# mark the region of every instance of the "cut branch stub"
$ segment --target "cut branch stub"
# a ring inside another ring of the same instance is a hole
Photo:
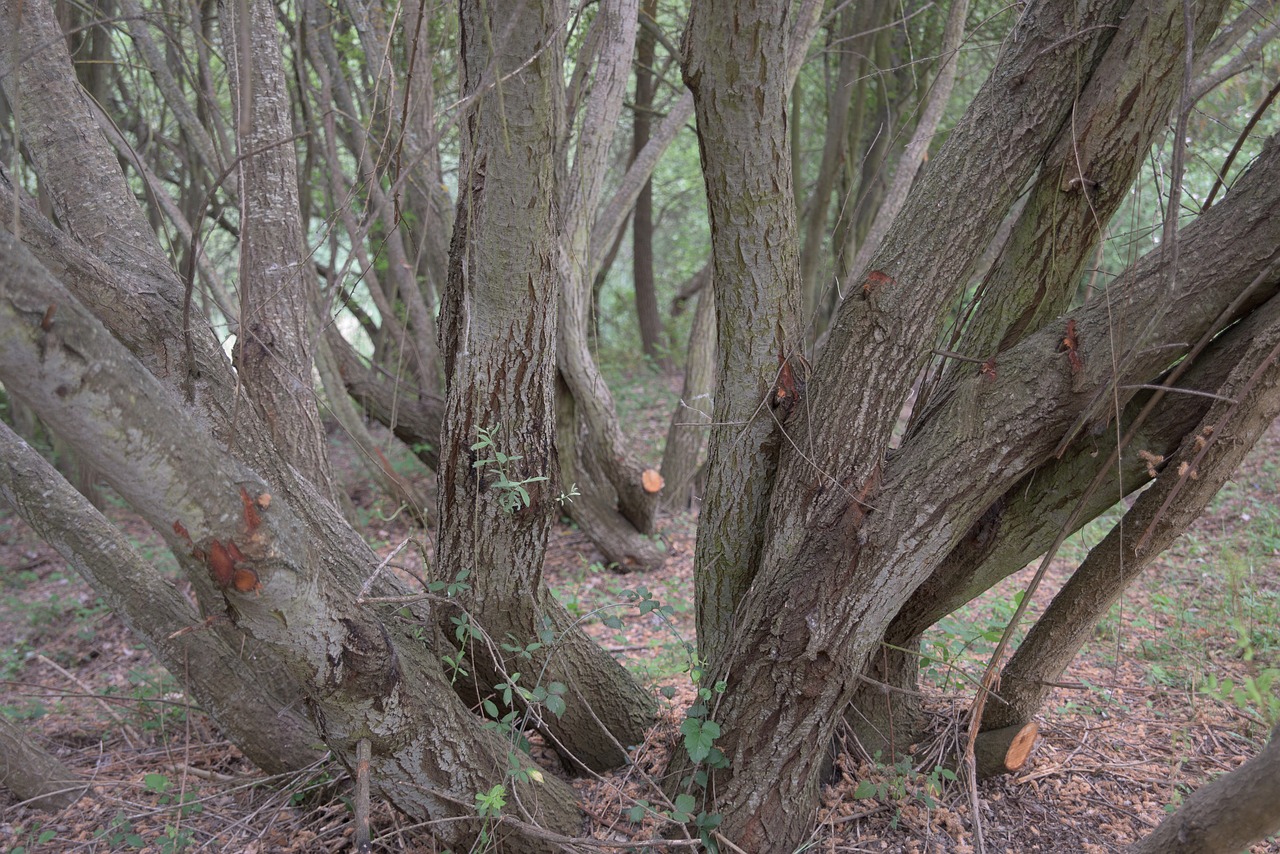
[[[1034,721],[979,733],[974,748],[977,776],[982,779],[1019,771],[1024,767],[1036,743],[1040,726]]]

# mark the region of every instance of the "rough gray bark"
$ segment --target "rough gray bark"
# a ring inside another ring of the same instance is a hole
[[[1253,843],[1280,831],[1280,723],[1272,731],[1268,745],[1255,757],[1234,771],[1227,773],[1193,793],[1175,813],[1167,818],[1147,837],[1127,849],[1128,854],[1234,854]]]
[[[514,17],[490,16],[482,3],[467,3],[462,8],[464,91],[472,100],[466,118],[461,188],[441,329],[449,386],[439,471],[440,529],[436,573],[449,582],[467,569],[471,588],[461,601],[496,645],[543,643],[527,660],[506,652],[495,662],[489,650],[477,644],[468,659],[482,693],[518,670],[526,687],[558,681],[573,687],[564,716],[543,715],[542,722],[566,757],[595,769],[625,762],[625,746],[640,741],[654,702],[619,665],[580,631],[540,579],[548,529],[559,513],[554,398],[558,285],[555,161],[564,108],[558,28],[565,10],[560,2],[526,3]],[[525,484],[528,500],[495,484],[499,465],[510,482],[545,477]],[[481,429],[491,431],[497,447],[473,449]],[[497,452],[520,458],[499,464]],[[444,630],[452,637],[452,627],[442,615]],[[542,635],[548,628],[555,636],[551,644]]]
[[[263,681],[261,671],[246,665],[244,648],[211,626],[201,627],[202,618],[179,592],[133,549],[126,538],[28,445],[0,423],[0,494],[92,587],[192,696],[246,756],[268,773],[284,773],[314,764],[324,754],[315,747],[320,738],[313,722],[296,700],[299,687],[291,680]]]
[[[0,45],[0,80],[21,97],[16,112],[33,151],[43,187],[48,187],[63,231],[55,228],[0,174],[1,223],[24,241],[48,268],[54,271],[169,392],[168,407],[181,408],[185,400],[203,435],[213,435],[258,469],[268,473],[278,488],[288,488],[296,476],[269,448],[262,425],[239,390],[234,372],[209,327],[184,309],[184,290],[156,241],[78,89],[62,38],[46,3],[25,4],[20,24]],[[294,684],[269,657],[255,653],[255,642],[234,626],[222,625],[216,629],[232,647],[246,650],[245,663],[257,673],[256,682],[273,686],[281,697]],[[205,572],[190,577],[203,609],[215,610],[219,598]],[[0,7],[6,20],[17,20],[13,6]],[[264,694],[262,715],[270,715],[273,701]],[[302,701],[298,694],[283,699],[284,707]],[[293,744],[285,732],[280,743]]]
[[[1102,62],[1094,71],[1043,163],[1037,180],[1008,239],[977,294],[978,307],[956,350],[982,360],[995,357],[1063,312],[1076,293],[1083,272],[1115,211],[1125,199],[1156,133],[1160,131],[1182,88],[1182,54],[1186,39],[1182,3],[1171,0],[1140,0],[1120,25]],[[1195,49],[1203,47],[1221,19],[1227,3],[1219,1],[1195,4]],[[951,363],[949,373],[963,372],[958,363]]]
[[[715,385],[716,327],[714,293],[707,287],[700,292],[689,337],[684,376],[680,400],[672,414],[665,444],[661,472],[664,482],[664,506],[674,510],[686,510],[696,495],[695,482],[712,420],[713,394]]]
[[[354,768],[358,741],[371,741],[371,778],[381,795],[409,816],[429,822],[444,844],[469,846],[485,825],[472,808],[475,795],[503,782],[517,815],[559,833],[576,833],[581,821],[568,786],[528,765],[521,752],[477,724],[453,692],[435,650],[419,636],[420,624],[397,618],[397,607],[356,604],[351,594],[373,574],[379,559],[324,498],[302,485],[281,496],[256,473],[230,457],[105,330],[6,233],[0,231],[0,330],[0,381],[18,390],[45,420],[56,421],[80,452],[91,452],[115,490],[164,535],[181,559],[215,585],[223,604],[218,613],[264,644],[275,663],[305,687],[308,706],[334,756]],[[549,851],[553,846],[516,827],[504,827],[520,850]],[[406,594],[396,583],[382,577],[369,584],[375,595]],[[56,323],[43,322],[49,304],[59,305]],[[511,761],[526,774],[507,776]]]
[[[783,780],[797,779],[806,759],[785,745],[826,742],[825,717],[847,700],[836,674],[862,665],[871,642],[863,633],[878,635],[902,600],[1014,481],[1046,459],[1093,394],[1111,383],[1109,360],[1086,358],[1109,346],[1108,338],[1124,334],[1109,324],[1107,306],[1096,300],[1070,317],[1080,331],[1079,352],[1086,356],[1078,374],[1059,350],[1061,334],[1051,326],[1014,348],[996,382],[975,370],[936,424],[884,462],[883,485],[866,508],[846,498],[844,519],[826,520],[815,512],[800,554],[826,540],[814,559],[784,566],[793,585],[767,599],[759,580],[743,604],[748,618],[765,628],[757,634],[739,630],[737,648],[776,650],[775,656],[737,662],[722,709],[731,760],[744,759],[753,785],[763,776],[787,772]],[[1177,288],[1170,293],[1167,261],[1148,256],[1118,281],[1112,308],[1122,317],[1145,317],[1164,307],[1163,341],[1195,341],[1257,277],[1262,283],[1232,316],[1246,314],[1277,291],[1280,273],[1270,266],[1280,244],[1280,226],[1271,215],[1279,147],[1273,141],[1235,189],[1235,207],[1227,213],[1214,209],[1183,230]],[[1133,353],[1118,381],[1121,389],[1149,380],[1180,355],[1177,349],[1120,338],[1121,354]],[[766,714],[758,738],[745,746],[736,734],[761,720],[758,701],[744,719],[738,711],[736,697],[757,696],[767,683],[787,685],[783,703]],[[748,786],[753,809],[773,815],[771,795]],[[1223,240],[1265,249],[1222,257]],[[776,661],[786,662],[785,682],[755,676],[770,671]],[[816,588],[835,592],[816,601],[805,592]],[[758,753],[767,748],[780,754],[772,762]],[[739,695],[734,683],[740,678],[748,685]],[[750,819],[744,819],[748,831],[761,832]],[[738,789],[735,778],[721,792]]]
[[[312,380],[314,350],[320,332],[314,270],[304,248],[299,209],[295,153],[289,141],[293,134],[289,95],[286,89],[274,6],[264,0],[252,0],[241,5],[234,3],[224,6],[224,44],[234,45],[239,177],[241,186],[239,280],[240,301],[235,359],[238,375],[280,455],[332,502],[338,499],[326,452],[325,432],[318,411]]]
[[[754,577],[765,530],[769,495],[782,437],[779,427],[795,412],[806,376],[800,320],[799,261],[786,110],[792,80],[788,72],[788,3],[695,3],[684,37],[683,77],[694,97],[713,242],[713,280],[719,359],[708,464],[707,494],[701,511],[695,565],[699,657],[708,661],[721,661],[738,602]]]
[[[987,702],[982,728],[986,730],[1027,722],[1038,712],[1053,683],[1058,681],[1100,620],[1128,587],[1202,512],[1264,432],[1280,417],[1280,305],[1273,299],[1227,333],[1246,343],[1226,381],[1215,392],[1230,400],[1217,400],[1175,452],[1168,455],[1159,476],[1088,556],[1055,597],[1002,671],[999,695]]]
[[[1136,5],[1120,26],[1051,148],[1007,241],[979,291],[975,316],[954,347],[979,359],[990,359],[988,370],[1000,375],[999,353],[1041,328],[1065,309],[1111,216],[1126,196],[1151,140],[1181,87],[1181,49],[1185,39],[1181,3],[1153,2]],[[890,647],[908,646],[932,622],[1035,556],[1015,544],[1049,546],[1041,537],[1028,541],[1024,535],[1035,528],[1043,531],[1064,524],[1080,491],[1070,486],[1080,476],[1090,483],[1100,460],[1074,453],[1030,477],[1021,493],[1016,486],[989,510],[990,517],[972,533],[996,549],[996,530],[1024,528],[1021,533],[998,539],[1005,552],[975,562],[979,550],[961,547],[918,589],[885,638]],[[930,419],[929,407],[951,396],[947,383],[971,375],[973,365],[953,360],[944,366],[942,388],[931,401],[926,390],[913,415],[913,430]],[[1223,12],[1224,3],[1198,5],[1194,36],[1198,47],[1207,41]],[[1092,498],[1077,524],[1082,524],[1120,497],[1114,478]],[[1124,474],[1125,492],[1143,482],[1141,461],[1129,454]],[[1181,434],[1148,430],[1142,440],[1159,440],[1162,454]],[[880,699],[863,688],[852,708],[879,707]],[[904,712],[916,705],[914,696],[902,693],[893,698]],[[903,660],[899,675],[910,670],[910,661]],[[866,714],[850,714],[853,726]],[[1104,446],[1114,437],[1102,436],[1098,441]],[[1184,405],[1183,411],[1197,409],[1195,402]],[[889,651],[890,658],[903,657],[901,652]]]
[[[1027,343],[994,385],[988,376],[976,375],[949,401],[937,427],[886,459],[896,417],[939,327],[937,320],[1070,113],[1076,93],[1062,83],[1076,67],[1093,68],[1125,8],[1121,4],[1089,8],[1050,2],[1028,7],[1003,57],[900,214],[856,296],[846,301],[808,384],[809,404],[786,430],[796,444],[784,446],[759,573],[736,611],[737,626],[727,648],[741,654],[713,665],[712,677],[729,682],[718,716],[732,772],[714,775],[727,835],[749,849],[785,848],[797,842],[817,793],[818,745],[826,745],[839,712],[852,696],[851,673],[857,673],[904,599],[1001,493],[1048,455],[1078,413],[1076,389],[1106,384],[1105,366],[1087,357],[1103,348],[1110,329],[1103,313],[1076,317],[1079,352],[1086,354],[1078,377],[1057,349],[1063,335],[1045,330]],[[1190,325],[1209,323],[1223,286],[1190,290],[1183,275],[1167,312],[1165,340],[1187,340]],[[1126,377],[1153,376],[1177,355],[1125,341],[1135,354],[1126,364]],[[1136,273],[1126,313],[1152,309],[1150,262]],[[1257,273],[1258,259],[1243,259],[1224,279],[1237,284]],[[1208,282],[1208,265],[1183,254],[1183,264]],[[1252,217],[1243,231],[1268,227]],[[1061,365],[1062,374],[1046,373],[1045,364]]]

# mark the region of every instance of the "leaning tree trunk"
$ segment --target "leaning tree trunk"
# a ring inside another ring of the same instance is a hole
[[[201,617],[175,588],[129,544],[126,538],[29,446],[0,423],[0,494],[30,526],[76,570],[134,633],[250,760],[269,773],[285,773],[322,759],[323,753],[314,746],[320,739],[314,723],[289,689],[291,681],[262,682],[261,675],[244,660],[244,647],[230,644],[224,635],[201,625]],[[269,723],[262,722],[264,694],[273,717]]]
[[[1280,832],[1280,723],[1272,730],[1269,743],[1258,755],[1233,771],[1227,773],[1193,793],[1175,813],[1167,818],[1147,837],[1127,849],[1127,854],[1235,854],[1251,844]]]
[[[811,507],[812,523],[778,528],[772,547],[791,543],[792,553],[766,558],[766,570],[743,602],[735,646],[772,653],[742,662],[729,674],[720,716],[732,772],[719,788],[727,826],[742,839],[767,847],[791,845],[784,823],[792,817],[791,833],[802,834],[801,812],[786,808],[815,790],[800,789],[794,783],[815,778],[820,759],[799,745],[826,744],[831,732],[826,721],[849,701],[851,686],[839,675],[858,671],[903,601],[1015,481],[1053,455],[1059,439],[1088,408],[1091,397],[1115,384],[1122,401],[1186,353],[1186,345],[1153,347],[1153,339],[1119,340],[1125,372],[1113,378],[1110,360],[1096,357],[1073,363],[1061,349],[1062,331],[1051,326],[1009,351],[996,382],[976,369],[930,426],[883,464],[882,487],[862,504],[837,494],[830,508]],[[1165,308],[1159,340],[1176,343],[1198,340],[1220,316],[1233,321],[1275,294],[1280,278],[1269,254],[1244,251],[1222,255],[1221,244],[1236,239],[1240,246],[1280,246],[1280,223],[1268,214],[1274,202],[1276,144],[1270,144],[1250,171],[1237,181],[1230,198],[1201,217],[1181,235],[1180,273],[1171,292],[1168,261],[1154,252],[1117,281],[1115,302],[1140,318]],[[1078,329],[1077,356],[1105,353],[1111,339],[1122,334],[1108,323],[1108,305],[1097,300],[1062,320]],[[793,508],[802,498],[806,480],[781,479],[775,508]],[[958,430],[974,405],[980,430]],[[815,600],[806,590],[836,590],[835,596]],[[779,697],[761,709],[760,697]],[[836,447],[829,438],[813,449]],[[1254,282],[1249,300],[1239,297]],[[830,411],[815,399],[814,411]]]
[[[449,384],[439,475],[440,530],[436,572],[446,582],[465,577],[471,589],[459,599],[475,625],[489,636],[492,650],[477,638],[469,644],[473,683],[483,696],[518,671],[523,688],[568,686],[562,715],[532,710],[566,760],[599,769],[624,763],[626,745],[638,743],[653,712],[653,700],[576,625],[540,579],[549,528],[559,512],[554,396],[557,298],[554,148],[563,118],[559,28],[565,10],[561,2],[527,3],[516,17],[490,16],[483,3],[465,3],[462,14],[464,89],[472,104],[466,117],[461,188],[441,327]],[[441,616],[444,634],[453,637],[452,613]]]
[[[232,46],[241,192],[238,336],[234,352],[238,375],[282,456],[333,502],[338,500],[326,452],[326,443],[312,383],[313,352],[319,332],[315,278],[303,244],[295,154],[288,141],[293,134],[289,94],[286,87],[274,6],[264,1],[225,5],[223,23],[224,44]]]
[[[1135,451],[1123,455],[1119,466],[1106,465],[1117,441],[1113,431],[1108,431],[1091,443],[1070,448],[1063,458],[1051,460],[1023,477],[987,508],[925,582],[915,590],[886,630],[883,647],[871,659],[845,719],[867,752],[879,750],[888,757],[910,741],[902,737],[922,716],[920,696],[914,692],[921,658],[913,652],[925,630],[1044,553],[1074,514],[1078,517],[1069,535],[1151,480],[1146,463]],[[1156,410],[1127,446],[1159,456],[1171,455],[1208,409],[1211,397],[1183,396]],[[1233,347],[1215,347],[1179,380],[1179,387],[1213,394],[1225,378],[1228,367],[1240,356],[1240,341]],[[1122,414],[1121,423],[1131,423],[1151,397],[1145,393],[1136,398]],[[1086,495],[1101,472],[1103,479]],[[888,735],[891,731],[897,736],[891,745]]]
[[[22,8],[21,23],[12,36],[0,40],[0,82],[6,87],[43,183],[49,190],[62,229],[57,229],[0,176],[0,222],[32,251],[46,267],[57,271],[67,285],[170,392],[169,406],[178,407],[185,398],[202,434],[215,436],[283,488],[295,475],[266,446],[265,429],[238,393],[237,380],[218,342],[205,324],[191,318],[190,303],[175,272],[163,262],[164,255],[119,169],[119,163],[100,134],[80,92],[51,10],[46,3],[28,3]],[[262,709],[250,716],[263,737],[276,741],[280,765],[297,768],[311,764],[314,749],[298,739],[289,715],[276,714],[301,702],[300,690],[269,655],[256,653],[254,641],[234,626],[219,623],[214,629],[231,647],[244,650],[244,666],[254,670],[257,684],[273,686],[275,697],[261,693]],[[203,571],[191,578],[203,611],[217,611],[221,599]],[[0,1],[0,17],[15,21],[12,5]],[[231,738],[257,738],[231,731]],[[190,667],[202,667],[199,658]]]
[[[634,47],[638,0],[614,0],[604,3],[593,24],[600,44],[600,55],[591,90],[583,110],[582,126],[563,193],[558,259],[561,288],[558,364],[573,406],[563,406],[561,412],[572,412],[577,423],[573,446],[564,448],[565,464],[581,475],[580,496],[566,509],[609,560],[625,571],[650,569],[662,564],[665,556],[650,537],[654,530],[658,495],[645,487],[642,467],[622,431],[611,394],[591,352],[588,333],[592,269],[592,229],[600,199],[614,131],[620,117]]]
[[[1037,621],[1002,672],[998,696],[988,700],[982,722],[983,731],[1029,722],[1077,653],[1092,635],[1093,628],[1127,588],[1202,512],[1264,432],[1280,417],[1280,302],[1274,298],[1226,334],[1241,345],[1230,377],[1214,392],[1220,396],[1176,452],[1167,456],[1153,486],[1142,493],[1123,518],[1091,552]]]
[[[1048,153],[1032,191],[998,257],[979,289],[979,308],[956,348],[972,359],[988,362],[986,369],[1000,375],[1000,353],[1036,331],[1065,310],[1112,214],[1125,198],[1154,135],[1181,87],[1181,45],[1186,43],[1181,4],[1164,0],[1148,0],[1136,5],[1119,28]],[[933,404],[951,399],[953,383],[973,372],[971,363],[954,361],[944,366],[938,391],[927,382],[912,418],[911,432],[928,423]],[[883,698],[863,687],[847,718],[856,732],[885,705]],[[1193,35],[1197,47],[1206,43],[1222,14],[1225,3],[1198,4]],[[942,589],[941,581],[928,581],[933,610],[943,602],[957,604],[977,594],[970,587],[964,599]],[[890,671],[907,680],[899,688],[914,688],[911,659]],[[1012,494],[998,512],[1008,515],[1029,496]],[[910,636],[890,633],[885,640],[892,647],[911,646]],[[915,703],[910,693],[898,692],[899,708],[907,712]],[[863,731],[867,743],[875,743],[874,733]],[[900,658],[901,652],[890,651],[887,657]],[[1030,268],[1039,272],[1032,278],[1025,274]]]
[[[389,578],[375,575],[380,560],[323,496],[301,483],[281,496],[258,474],[230,456],[102,326],[5,231],[0,235],[0,329],[0,382],[21,392],[41,417],[59,424],[70,444],[92,456],[113,488],[162,534],[187,567],[215,585],[222,606],[212,617],[235,624],[263,646],[262,652],[301,686],[324,741],[347,768],[355,768],[359,742],[370,744],[371,781],[382,796],[413,819],[433,823],[433,830],[446,845],[469,847],[487,826],[472,807],[476,794],[504,784],[516,816],[562,834],[575,834],[582,820],[568,785],[530,765],[521,750],[483,729],[456,696],[438,658],[443,652],[422,639],[420,622],[402,617],[407,590]],[[518,850],[551,850],[553,845],[511,824],[491,832],[515,836]],[[352,594],[363,586],[397,604],[361,603]],[[50,304],[59,306],[55,322],[45,316]]]

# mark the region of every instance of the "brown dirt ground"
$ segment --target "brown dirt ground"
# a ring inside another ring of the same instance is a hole
[[[20,714],[32,737],[92,782],[92,794],[57,815],[34,812],[0,789],[0,843],[42,852],[164,851],[331,852],[350,850],[353,828],[344,771],[332,764],[292,779],[269,779],[247,762],[162,673],[116,618],[96,607],[94,594],[21,521],[0,514],[0,650],[12,651],[0,664],[0,705]],[[1105,852],[1117,850],[1158,824],[1170,804],[1215,774],[1232,769],[1255,753],[1266,730],[1239,709],[1206,699],[1177,676],[1154,678],[1150,661],[1135,651],[1169,642],[1171,633],[1200,646],[1214,673],[1240,678],[1250,665],[1234,654],[1233,638],[1209,635],[1173,611],[1150,608],[1152,591],[1168,591],[1160,577],[1175,578],[1190,602],[1201,588],[1221,584],[1210,557],[1215,539],[1248,524],[1250,507],[1277,497],[1251,494],[1252,471],[1280,458],[1280,429],[1273,428],[1238,476],[1239,498],[1225,500],[1191,532],[1199,550],[1176,547],[1153,572],[1154,582],[1134,586],[1121,613],[1063,677],[1078,687],[1058,689],[1041,716],[1042,738],[1024,771],[978,786],[982,833],[990,852]],[[659,801],[648,776],[661,770],[693,693],[678,665],[694,630],[690,596],[694,522],[686,515],[662,521],[670,558],[663,570],[640,577],[608,573],[584,536],[564,525],[557,527],[544,576],[577,614],[610,607],[625,620],[620,631],[593,619],[587,629],[661,691],[664,712],[630,767],[600,778],[576,780],[594,840],[615,844],[583,850],[662,850],[653,820],[633,825],[625,816],[637,798]],[[839,781],[825,788],[808,850],[817,851],[971,852],[975,850],[973,817],[965,789],[954,783],[932,791],[919,774],[905,775],[845,754],[838,760]],[[375,806],[373,829],[376,851],[434,852],[429,833],[383,806]],[[383,522],[366,488],[351,490],[369,538],[388,552],[411,533],[401,518]],[[936,692],[930,701],[935,739],[953,738],[967,694]],[[151,554],[163,554],[153,533],[119,506],[108,511]],[[616,605],[641,586],[673,608],[669,617]],[[1280,589],[1280,555],[1274,552],[1254,567],[1254,585]],[[1024,573],[987,596],[993,616],[1027,579]],[[855,786],[868,779],[895,797],[854,798]],[[1059,560],[1047,584],[1056,590],[1071,565]],[[35,845],[35,821],[54,838]],[[1255,845],[1253,852],[1280,852],[1280,842]],[[348,459],[344,469],[353,484],[362,478]],[[190,840],[189,848],[165,847],[176,836]],[[157,776],[162,774],[170,790],[158,793]],[[968,672],[981,672],[975,652]]]

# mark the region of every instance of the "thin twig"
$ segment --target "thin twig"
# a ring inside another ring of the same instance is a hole
[[[143,739],[112,707],[87,685],[76,676],[42,654],[37,654],[36,658],[56,671],[78,687],[96,702],[120,727],[123,736],[132,748],[137,748]]]

